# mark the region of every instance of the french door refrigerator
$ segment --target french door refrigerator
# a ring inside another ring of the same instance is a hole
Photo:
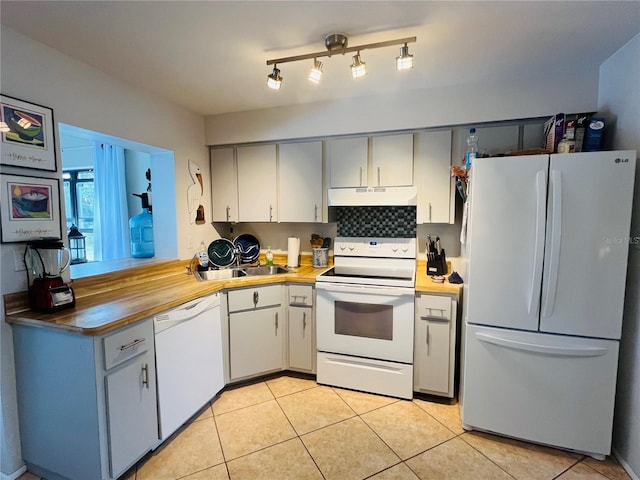
[[[465,324],[462,393],[462,420],[465,430],[477,429],[585,453],[599,459],[610,453],[619,341],[621,333],[636,157],[636,151],[605,152],[486,158],[475,159],[471,173],[469,218],[467,240],[468,277],[465,292]]]

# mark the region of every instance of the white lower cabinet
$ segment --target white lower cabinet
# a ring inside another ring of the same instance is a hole
[[[414,391],[453,398],[455,394],[457,320],[457,302],[455,298],[445,295],[419,294],[416,299],[416,312],[414,342]]]
[[[158,436],[156,405],[156,397],[150,393],[152,387],[155,391],[155,381],[153,377],[154,361],[153,355],[147,352],[119,369],[105,376],[110,457],[110,470],[113,477],[124,471],[139,457],[140,452],[147,452]]]
[[[227,295],[228,303],[229,361],[229,376],[231,381],[248,378],[284,369],[284,344],[285,320],[282,313],[282,285],[264,286],[230,290]]]
[[[310,373],[315,372],[315,360],[316,356],[315,343],[315,314],[313,306],[313,287],[310,285],[289,285],[288,290],[288,325],[289,329],[288,340],[288,369]]]
[[[115,480],[158,443],[153,324],[150,318],[102,336],[88,336],[54,329],[40,328],[23,325],[13,325],[16,378],[23,459],[31,473],[52,480],[64,479],[77,480]]]

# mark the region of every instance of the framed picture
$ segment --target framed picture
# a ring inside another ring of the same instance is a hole
[[[0,175],[0,203],[1,237],[2,243],[13,242],[23,242],[48,237],[61,239],[60,184],[58,179],[15,175]]]
[[[49,108],[33,104],[1,94],[0,99],[0,119],[2,127],[0,131],[0,164],[42,170],[57,171],[54,134],[53,110]]]

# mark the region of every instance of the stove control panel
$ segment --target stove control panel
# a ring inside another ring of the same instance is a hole
[[[390,258],[416,258],[417,250],[416,238],[384,238],[362,237],[336,237],[334,247],[334,255],[339,256],[367,257]]]

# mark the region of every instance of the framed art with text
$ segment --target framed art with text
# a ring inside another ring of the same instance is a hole
[[[52,109],[3,95],[0,95],[0,119],[2,128],[0,128],[0,164],[49,171],[57,171],[53,113]]]
[[[38,239],[45,237],[61,239],[60,180],[53,178],[45,178],[17,175],[0,175],[0,205],[1,239],[3,243],[14,242],[23,242]]]

